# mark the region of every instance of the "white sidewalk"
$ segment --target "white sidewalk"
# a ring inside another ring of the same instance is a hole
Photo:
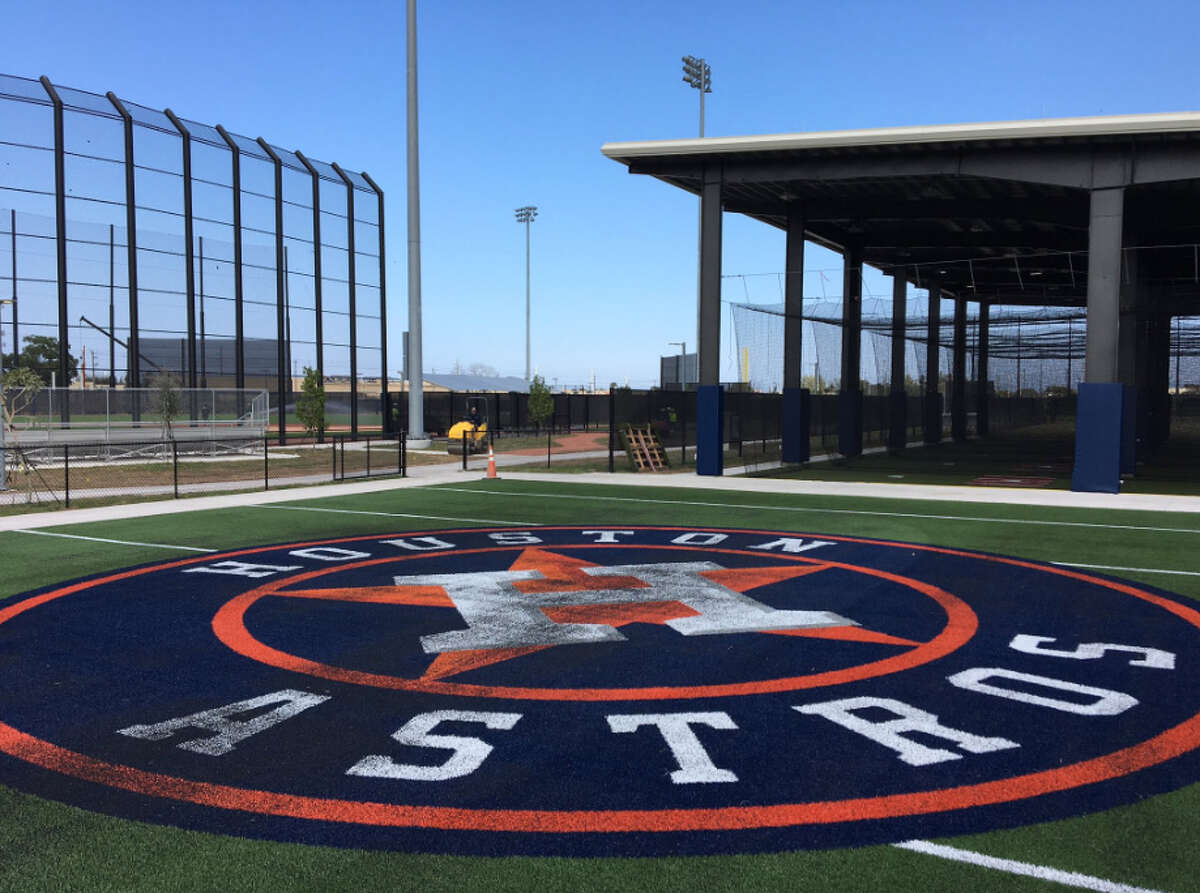
[[[1139,494],[1103,494],[1050,490],[787,480],[745,477],[737,473],[717,478],[692,474],[522,472],[503,467],[501,479],[583,486],[633,486],[784,495],[897,499],[1114,510],[1200,513],[1200,497]],[[460,465],[410,466],[407,478],[370,479],[308,487],[237,493],[77,509],[28,513],[0,517],[0,531],[40,528],[112,520],[392,491],[443,484],[465,484],[483,479],[487,458],[473,457],[467,472]],[[581,458],[590,454],[556,454],[555,459]],[[522,456],[523,464],[539,460]]]

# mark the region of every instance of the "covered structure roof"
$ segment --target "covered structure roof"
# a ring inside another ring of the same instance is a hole
[[[602,146],[603,154],[626,165],[631,173],[647,174],[698,195],[706,170],[721,177],[723,207],[786,230],[789,210],[802,209],[808,239],[835,249],[861,248],[864,261],[888,271],[899,269],[918,286],[930,271],[938,273],[943,289],[960,296],[994,303],[1080,305],[1086,303],[1089,193],[1097,189],[1125,186],[1125,246],[1137,252],[1142,283],[1164,286],[1161,299],[1185,304],[1196,313],[1200,284],[1200,113],[1171,113],[640,142],[614,142]]]

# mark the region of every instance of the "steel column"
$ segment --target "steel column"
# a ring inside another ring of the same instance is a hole
[[[408,302],[409,341],[407,354],[409,375],[408,428],[413,445],[425,444],[426,438],[424,425],[423,386],[420,228],[417,34],[416,0],[406,0],[406,131]]]
[[[809,461],[809,392],[803,388],[802,375],[803,319],[803,282],[805,227],[804,207],[799,201],[788,204],[787,232],[785,250],[785,301],[782,410],[781,435],[781,457],[784,462],[795,463]]]
[[[988,376],[990,305],[982,300],[979,304],[978,331],[978,353],[976,391],[976,434],[980,437],[988,436],[990,427],[989,412],[990,383]]]
[[[722,168],[718,165],[707,165],[704,170],[701,198],[701,225],[700,292],[698,305],[697,470],[697,474],[715,476],[723,475],[723,394],[720,384],[720,338],[722,223]]]
[[[1085,381],[1089,383],[1117,382],[1118,354],[1119,302],[1122,262],[1124,188],[1092,190],[1090,205],[1087,298],[1087,320]]]
[[[56,238],[58,317],[58,333],[59,351],[57,377],[63,387],[69,388],[68,362],[70,351],[68,322],[67,241],[66,211],[64,110],[62,101],[53,85],[46,76],[39,78],[53,105]],[[69,400],[62,399],[60,409],[62,422],[69,421]]]
[[[272,161],[274,173],[275,250],[277,322],[277,386],[279,395],[278,424],[278,441],[282,446],[286,441],[286,410],[290,381],[287,359],[290,354],[290,339],[285,331],[285,253],[283,229],[282,160],[270,145],[260,137],[256,141]]]
[[[217,130],[232,152],[232,180],[233,202],[235,305],[235,387],[240,390],[245,389],[244,330],[244,308],[242,230],[240,159],[240,149],[222,125],[216,125]]]
[[[140,326],[138,308],[138,272],[136,200],[133,128],[132,117],[119,98],[111,91],[105,94],[123,119],[124,131],[126,198],[126,225],[129,333],[127,341],[127,356],[126,387],[141,388],[140,357]],[[134,420],[140,417],[140,407],[135,399],[134,408]]]
[[[320,208],[320,176],[317,170],[301,152],[296,150],[295,154],[312,176],[313,235],[312,239],[313,251],[316,364],[316,370],[320,381],[324,383],[323,354],[323,308],[322,285],[322,254]]]
[[[892,275],[891,363],[889,397],[889,425],[888,448],[895,450],[903,449],[907,442],[907,396],[905,374],[907,295],[907,280],[902,271],[896,270]]]
[[[390,409],[388,399],[388,386],[389,376],[388,372],[387,329],[385,238],[384,192],[367,173],[363,171],[362,176],[375,192],[377,197],[379,283],[381,350],[381,389],[380,393],[381,405],[381,413],[388,413]],[[383,430],[388,431],[392,421],[388,418],[383,418]]]
[[[956,296],[954,314],[951,410],[951,420],[952,436],[955,441],[965,441],[967,436],[966,396],[966,299]]]
[[[857,246],[847,248],[844,259],[841,382],[838,404],[839,412],[839,452],[845,456],[859,456],[862,451],[861,337],[862,289],[862,248]]]
[[[183,198],[184,212],[186,281],[187,303],[187,387],[194,389],[198,386],[197,372],[196,317],[196,288],[194,252],[194,225],[191,156],[191,134],[181,120],[169,109],[165,109],[164,113],[180,133],[182,140]]]
[[[928,295],[926,361],[924,400],[923,439],[926,444],[935,444],[940,442],[942,434],[942,421],[941,400],[939,392],[940,366],[939,348],[940,328],[940,311],[941,293],[940,280],[934,276],[930,276],[928,282]]]
[[[352,181],[337,164],[333,163],[333,168],[346,185],[347,191],[347,230],[348,252],[348,293],[350,324],[349,338],[350,344],[351,436],[357,439],[358,429],[358,420],[357,333],[355,232],[354,187]]]

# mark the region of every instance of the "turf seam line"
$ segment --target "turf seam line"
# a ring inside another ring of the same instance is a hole
[[[438,516],[423,514],[355,510],[297,506],[273,505],[252,505],[244,507],[250,508],[349,514],[408,518],[422,520],[433,520],[480,524],[493,524],[519,526],[542,526],[540,522],[466,518]]]
[[[1111,881],[1097,877],[1014,860],[995,857],[976,852],[937,844],[922,840],[912,840],[893,844],[895,847],[941,858],[1069,886],[1107,893],[1163,893],[1156,890]]]
[[[1050,563],[1056,565],[1092,569],[1123,571],[1159,574],[1200,576],[1200,572],[1195,571],[1163,569],[1116,566],[1071,562],[1055,561]]]
[[[149,543],[69,534],[30,529],[19,529],[10,531],[14,533],[76,539],[95,542],[153,548],[211,553],[220,551],[216,549],[169,544]]]
[[[992,518],[859,510],[724,503],[627,497],[597,496],[578,494],[518,493],[493,490],[437,486],[438,492],[458,492],[476,495],[507,496],[526,498],[576,499],[584,500],[706,507],[712,508],[856,515],[955,521],[1061,526],[1153,532],[1200,534],[1200,529],[1182,528],[1169,528],[1031,519]]]

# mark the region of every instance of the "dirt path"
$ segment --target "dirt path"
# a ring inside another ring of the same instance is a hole
[[[553,437],[554,444],[550,454],[574,452],[582,452],[608,448],[608,433],[603,431],[597,432],[593,431],[568,434],[560,434]],[[523,455],[528,456],[545,455],[546,451],[545,446],[508,451],[503,451],[509,455]]]

